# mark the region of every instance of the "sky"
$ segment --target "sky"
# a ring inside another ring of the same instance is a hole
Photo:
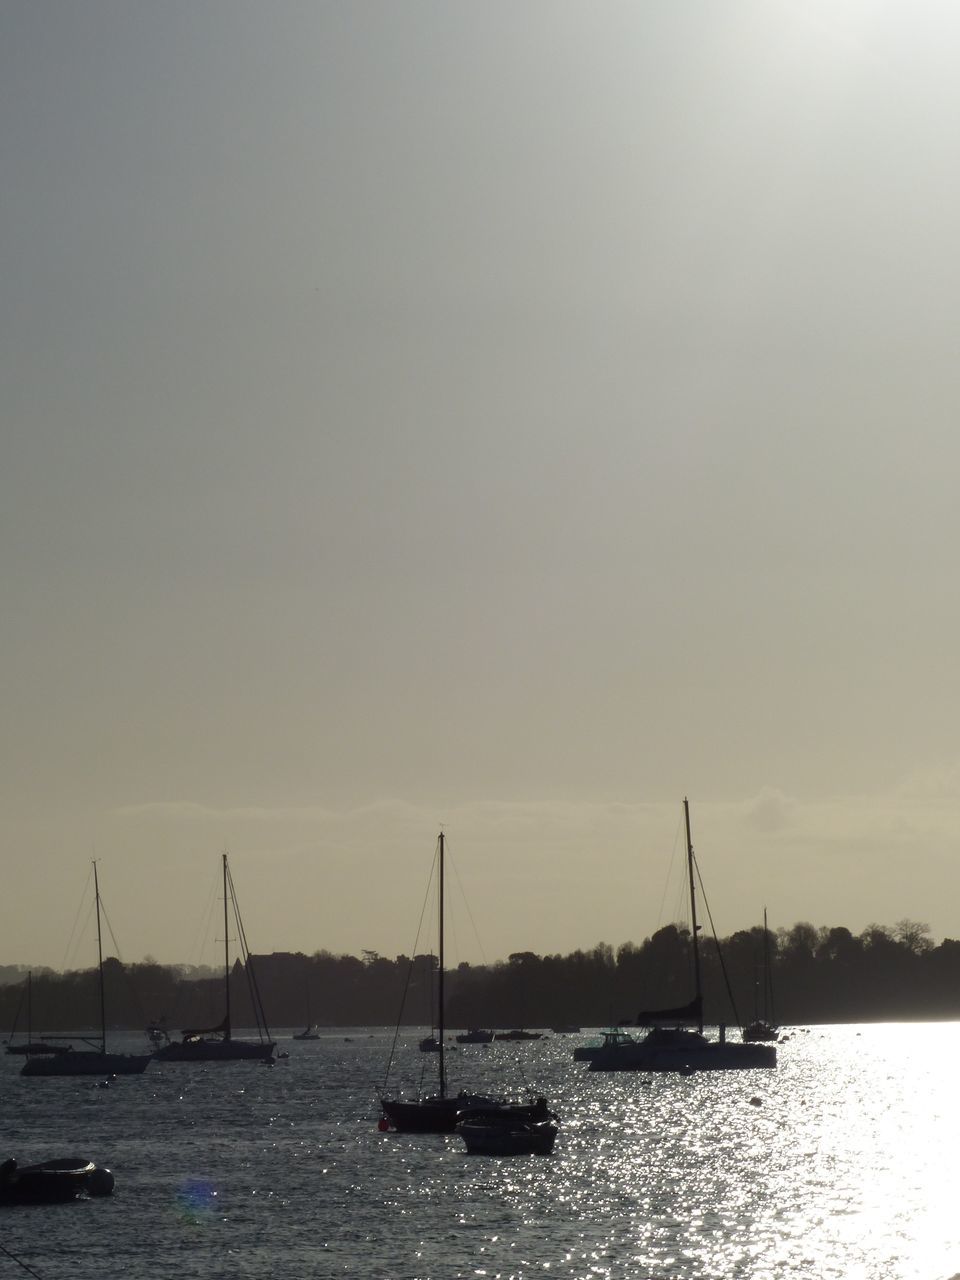
[[[803,921],[854,930],[911,918],[941,937],[960,937],[960,593],[956,590],[960,456],[960,146],[960,9],[945,0],[604,0],[406,0],[398,4],[231,0],[0,0],[0,842],[4,878],[0,964],[87,964],[67,947],[92,857],[123,959],[207,964],[203,909],[227,850],[252,949],[410,954],[440,826],[475,927],[452,957],[475,962],[641,940],[677,917],[667,885],[689,795],[697,854],[718,932]]]

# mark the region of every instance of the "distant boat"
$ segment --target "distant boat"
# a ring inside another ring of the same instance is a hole
[[[494,1039],[498,1041],[530,1041],[542,1039],[542,1032],[531,1032],[520,1029],[515,1030],[501,1031],[495,1033]]]
[[[6,1047],[7,1054],[28,1056],[39,1055],[55,1055],[70,1052],[73,1046],[69,1043],[55,1043],[43,1037],[35,1041],[32,1036],[32,972],[28,972],[24,993],[21,998],[11,1031],[11,1038]],[[14,1041],[24,997],[26,1002],[26,1041]]]
[[[756,1001],[757,1005],[762,1005],[762,1014],[756,1006],[754,1020],[742,1030],[742,1039],[746,1042],[776,1042],[779,1038],[779,1027],[775,1025],[773,1007],[772,973],[769,942],[769,933],[767,925],[767,910],[764,906],[763,917],[763,954],[762,977],[762,1001]]]
[[[30,1056],[21,1069],[21,1076],[102,1076],[143,1073],[151,1059],[151,1054],[138,1055],[115,1053],[108,1053],[106,1047],[106,1018],[103,967],[100,901],[97,864],[93,862],[97,931],[99,999],[100,1009],[100,1039],[98,1048],[92,1041],[86,1041],[91,1047],[84,1049],[71,1048],[70,1052],[61,1052],[46,1056]]]
[[[705,1070],[771,1068],[776,1066],[776,1048],[771,1045],[727,1042],[723,1026],[718,1041],[710,1041],[703,1035],[703,1004],[696,909],[695,864],[690,826],[689,805],[685,798],[684,809],[687,844],[687,861],[691,914],[691,930],[695,996],[688,1005],[638,1014],[637,1024],[651,1028],[642,1040],[631,1043],[611,1043],[602,1047],[589,1063],[590,1071],[677,1071],[684,1074]],[[696,1024],[696,1031],[689,1028],[690,1023]]]
[[[485,1113],[525,1120],[549,1118],[546,1101],[541,1098],[532,1103],[510,1102],[503,1099],[464,1091],[452,1096],[447,1089],[444,1037],[444,867],[445,852],[444,835],[440,832],[437,851],[439,963],[437,973],[437,1065],[438,1085],[437,1094],[410,1100],[381,1097],[382,1118],[381,1127],[385,1129],[391,1126],[401,1132],[434,1133],[452,1133],[464,1112],[481,1110]]]
[[[471,1029],[466,1032],[457,1034],[455,1038],[458,1044],[487,1044],[491,1043],[494,1037],[494,1031],[485,1029]]]
[[[550,1028],[551,1032],[558,1035],[575,1034],[581,1033],[581,1027],[571,1024],[565,1025],[554,1026]]]
[[[309,1024],[302,1032],[294,1034],[292,1038],[300,1041],[311,1040],[316,1040],[320,1038],[319,1030],[315,1024]]]
[[[246,940],[226,853],[222,857],[224,916],[224,1000],[225,1014],[222,1022],[213,1027],[183,1030],[179,1041],[171,1041],[157,1049],[154,1056],[160,1062],[229,1062],[245,1060],[272,1062],[276,1044],[271,1039],[263,1011],[251,958],[246,946]],[[258,1041],[235,1039],[232,1033],[231,1012],[229,935],[231,905],[247,976],[259,1035]]]
[[[620,1027],[601,1032],[601,1038],[589,1044],[575,1047],[572,1058],[576,1061],[591,1061],[598,1056],[605,1050],[613,1050],[636,1044],[635,1038]]]
[[[161,1018],[152,1022],[146,1027],[145,1032],[147,1038],[156,1048],[169,1041],[169,1035],[166,1026],[166,1018]]]

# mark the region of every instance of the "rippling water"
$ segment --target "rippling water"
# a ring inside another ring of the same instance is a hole
[[[458,1277],[642,1280],[810,1277],[817,1280],[945,1280],[960,1271],[957,1157],[959,1023],[813,1028],[791,1034],[776,1071],[652,1077],[590,1073],[570,1055],[583,1037],[558,1037],[526,1044],[463,1047],[449,1058],[452,1083],[544,1092],[563,1115],[554,1156],[499,1159],[466,1156],[459,1138],[378,1133],[375,1098],[392,1036],[383,1030],[331,1032],[315,1043],[279,1039],[290,1056],[276,1065],[156,1066],[103,1088],[84,1080],[20,1079],[18,1059],[0,1058],[4,1140],[0,1152],[23,1162],[78,1153],[111,1167],[117,1177],[114,1197],[62,1206],[5,1208],[0,1215],[0,1277],[26,1276],[16,1257],[44,1280],[246,1277],[359,1277],[396,1280],[454,1280]],[[413,1087],[421,1069],[436,1070],[434,1057],[418,1053],[413,1031],[406,1033],[398,1071]]]

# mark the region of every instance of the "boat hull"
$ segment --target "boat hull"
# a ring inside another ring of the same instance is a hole
[[[49,1077],[127,1075],[142,1073],[153,1058],[151,1054],[137,1055],[104,1053],[94,1050],[74,1050],[70,1052],[46,1057],[35,1057],[27,1059],[19,1074],[29,1077]]]
[[[272,1042],[257,1042],[237,1040],[200,1040],[192,1041],[172,1042],[157,1050],[153,1057],[159,1062],[220,1062],[253,1061],[272,1062],[276,1045]]]
[[[485,1095],[462,1093],[449,1097],[432,1097],[416,1101],[409,1101],[381,1099],[381,1106],[385,1117],[398,1132],[452,1134],[460,1121],[496,1118],[527,1122],[543,1121],[551,1117],[545,1099],[539,1099],[530,1103],[509,1102]]]
[[[779,1029],[761,1020],[757,1020],[743,1029],[742,1038],[744,1042],[753,1043],[776,1043],[779,1038]]]
[[[463,1140],[469,1154],[497,1156],[506,1156],[530,1154],[547,1155],[551,1153],[558,1130],[556,1125],[546,1121],[530,1123],[503,1123],[465,1120],[457,1124],[456,1131]]]
[[[61,1055],[72,1051],[72,1045],[57,1045],[41,1041],[39,1042],[30,1042],[19,1044],[8,1045],[6,1049],[7,1054],[24,1056],[45,1055]]]
[[[115,1179],[110,1171],[82,1158],[66,1157],[19,1168],[15,1159],[6,1160],[0,1167],[0,1204],[27,1204],[62,1203],[77,1199],[81,1195],[99,1196],[111,1194]]]
[[[775,1046],[756,1043],[726,1043],[705,1041],[700,1045],[681,1046],[652,1045],[642,1042],[600,1051],[589,1063],[589,1071],[609,1071],[678,1072],[682,1074],[691,1074],[698,1071],[760,1069],[776,1068],[777,1052]]]

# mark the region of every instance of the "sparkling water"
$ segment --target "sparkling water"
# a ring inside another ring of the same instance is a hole
[[[376,1280],[530,1279],[695,1280],[944,1280],[960,1272],[957,1070],[960,1040],[958,1023],[791,1029],[776,1070],[657,1076],[590,1073],[571,1053],[586,1036],[554,1036],[533,1042],[460,1047],[448,1055],[451,1086],[547,1095],[562,1119],[552,1157],[468,1157],[460,1138],[379,1133],[377,1101],[393,1034],[382,1029],[328,1031],[318,1041],[277,1040],[289,1057],[270,1067],[253,1063],[150,1066],[144,1075],[112,1080],[20,1078],[21,1058],[0,1057],[2,1157],[24,1163],[76,1153],[114,1170],[114,1196],[64,1205],[0,1208],[0,1277],[85,1280],[207,1280],[211,1277],[360,1277]],[[437,1057],[416,1050],[421,1030],[404,1031],[391,1085],[415,1094],[422,1073],[429,1089]],[[141,1050],[139,1037],[112,1037],[111,1048]]]

